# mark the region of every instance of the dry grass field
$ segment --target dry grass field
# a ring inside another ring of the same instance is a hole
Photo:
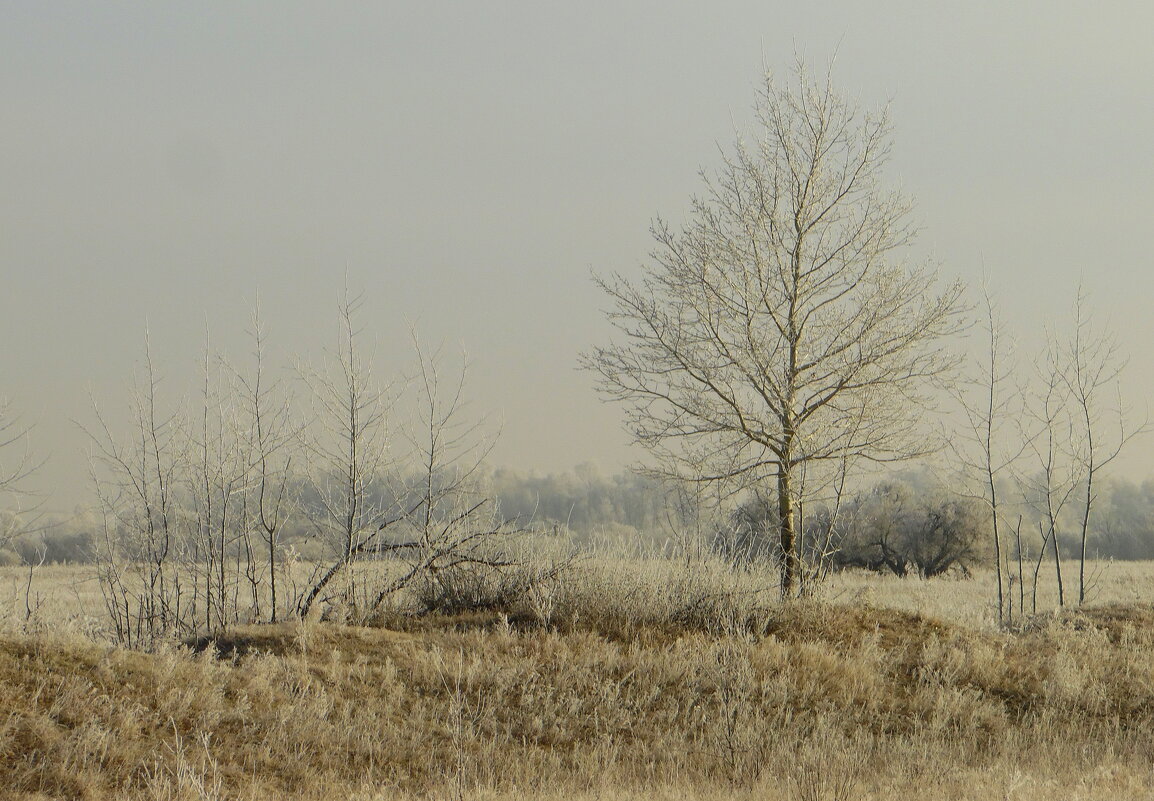
[[[603,559],[577,566],[571,574],[509,608],[420,618],[398,611],[357,626],[315,620],[238,628],[209,642],[166,645],[149,654],[122,650],[100,639],[101,594],[84,568],[41,568],[28,589],[26,572],[0,574],[8,630],[0,639],[0,797],[18,799],[620,799],[1059,799],[1154,798],[1154,569],[1148,564],[1098,565],[1093,605],[1059,614],[1049,610],[1009,631],[994,622],[991,576],[925,581],[848,574],[831,578],[818,599],[782,606],[762,591],[765,575],[729,572],[716,564]]]

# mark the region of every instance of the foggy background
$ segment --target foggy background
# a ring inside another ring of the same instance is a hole
[[[1154,338],[1149,230],[1154,213],[1154,58],[1148,46],[1154,7],[1134,3],[970,3],[958,9],[923,3],[591,2],[569,5],[521,2],[334,4],[283,2],[233,4],[27,3],[0,2],[0,391],[34,425],[33,451],[49,460],[33,483],[53,493],[49,508],[63,510],[86,498],[85,437],[73,421],[93,422],[89,392],[117,418],[148,330],[165,393],[192,392],[207,327],[215,349],[246,357],[250,306],[260,298],[274,366],[317,357],[335,343],[343,283],[366,297],[362,318],[378,376],[386,378],[410,363],[409,325],[427,341],[468,350],[470,407],[505,421],[492,461],[526,470],[559,471],[587,461],[613,472],[644,455],[627,449],[619,410],[598,400],[589,375],[575,370],[577,352],[610,336],[589,271],[630,273],[646,259],[653,216],[679,223],[705,169],[747,124],[762,68],[785,74],[796,51],[820,68],[836,52],[833,81],[871,107],[892,100],[895,146],[889,173],[916,199],[919,251],[975,286],[986,272],[1012,330],[1030,349],[1047,323],[1063,325],[1080,277],[1090,286],[1093,313],[1117,332],[1130,356],[1125,393],[1141,419],[1154,387],[1146,345]],[[1140,440],[1125,455],[1120,470],[1139,480],[1154,472],[1148,444]]]

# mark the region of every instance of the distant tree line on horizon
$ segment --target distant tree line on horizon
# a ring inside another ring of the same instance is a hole
[[[841,510],[827,556],[831,569],[863,568],[903,575],[938,575],[956,567],[966,571],[989,562],[988,509],[981,503],[949,491],[926,472],[908,470],[880,480],[850,497]],[[581,465],[570,471],[541,473],[486,467],[482,479],[505,521],[533,523],[542,531],[554,530],[581,548],[609,541],[645,548],[659,547],[682,534],[684,515],[669,487],[657,480],[631,471],[603,474],[593,465]],[[1125,477],[1104,480],[1090,537],[1090,551],[1097,559],[1154,560],[1154,477],[1138,483]],[[94,520],[80,516],[69,520],[47,521],[40,530],[15,536],[0,552],[0,565],[88,563],[95,559],[97,531]],[[772,508],[754,496],[726,512],[713,514],[699,544],[736,559],[776,558]],[[811,549],[828,534],[830,509],[821,503],[803,516],[804,547]],[[1024,556],[1037,555],[1041,517],[1019,498]],[[1074,504],[1063,512],[1065,525],[1059,531],[1059,545],[1069,552],[1078,544],[1077,520],[1082,511]],[[281,547],[309,551],[308,533],[300,526],[286,529]],[[403,501],[395,487],[377,487],[373,494],[382,505],[398,505]],[[319,503],[303,485],[299,490],[303,505]]]

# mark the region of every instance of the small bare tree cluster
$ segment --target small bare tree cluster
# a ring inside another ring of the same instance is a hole
[[[430,359],[420,358],[415,378],[417,405],[416,424],[407,436],[415,467],[408,493],[408,510],[385,547],[404,561],[405,570],[382,589],[377,601],[411,583],[420,582],[420,595],[431,609],[468,605],[476,594],[476,582],[489,570],[512,566],[514,560],[506,549],[517,526],[502,518],[496,502],[485,490],[480,479],[481,469],[496,440],[485,433],[484,421],[465,417],[464,385],[467,367],[463,361],[457,379],[446,385],[439,371],[440,353],[436,351]]]
[[[415,422],[399,431],[394,443],[387,435],[387,413],[394,401],[370,383],[371,369],[358,357],[353,319],[354,303],[342,306],[342,346],[337,365],[328,378],[306,372],[320,424],[306,448],[320,469],[312,471],[309,483],[318,502],[312,525],[328,544],[329,563],[317,569],[297,607],[306,616],[317,601],[341,601],[367,615],[399,591],[415,586],[421,597],[437,596],[437,605],[450,604],[473,583],[486,583],[490,572],[514,565],[504,548],[520,532],[516,525],[501,518],[493,498],[481,490],[480,469],[493,444],[485,435],[483,422],[466,419],[463,393],[467,366],[463,361],[456,381],[445,386],[439,350],[426,358],[414,333],[417,368],[409,383],[414,386]],[[390,560],[398,569],[393,575],[358,585],[351,565],[367,557]],[[406,451],[398,458],[390,458],[390,446]],[[334,592],[336,578],[343,577],[343,584]]]
[[[1006,581],[1017,586],[1019,612],[1025,612],[1027,575],[1024,552],[1033,538],[1030,532],[1022,539],[1022,516],[1029,513],[1037,522],[1037,551],[1033,558],[1031,608],[1036,613],[1038,578],[1048,553],[1052,557],[1060,606],[1066,603],[1067,592],[1061,544],[1062,535],[1073,536],[1079,544],[1077,602],[1082,604],[1087,598],[1088,542],[1102,471],[1112,463],[1131,440],[1145,430],[1147,425],[1129,426],[1129,416],[1121,401],[1119,382],[1125,363],[1114,335],[1097,328],[1090,317],[1086,292],[1079,286],[1069,327],[1064,333],[1050,329],[1026,381],[1014,382],[1012,377],[1021,373],[1006,343],[1003,325],[988,292],[986,296],[986,351],[975,362],[972,377],[957,393],[966,427],[953,441],[953,451],[972,487],[968,494],[983,501],[991,511],[990,526],[998,583],[998,620],[1008,622],[1012,599],[1007,599]],[[1016,484],[1019,504],[1005,502],[1006,493]],[[1017,576],[1010,568],[1009,557],[1015,550],[1018,563]],[[1006,532],[1014,531],[1014,549],[1005,546]]]
[[[1059,604],[1065,604],[1065,588],[1062,575],[1059,542],[1061,512],[1069,505],[1079,506],[1074,531],[1079,544],[1077,602],[1085,603],[1087,590],[1088,539],[1102,471],[1115,461],[1125,447],[1148,428],[1146,423],[1130,426],[1128,411],[1121,400],[1120,379],[1126,363],[1115,334],[1097,327],[1089,315],[1087,292],[1079,285],[1075,299],[1070,327],[1065,337],[1049,331],[1043,358],[1037,361],[1037,388],[1027,408],[1034,427],[1029,440],[1037,471],[1028,478],[1029,496],[1044,518],[1042,553],[1048,543],[1054,556],[1059,589]]]
[[[123,440],[114,435],[104,416],[97,410],[98,429],[89,432],[93,445],[91,465],[103,527],[99,556],[101,586],[117,639],[129,645],[145,645],[189,620],[196,612],[189,612],[183,587],[193,580],[179,568],[187,551],[185,538],[180,535],[181,520],[174,496],[182,463],[179,421],[158,407],[159,381],[147,344],[142,374],[136,376],[130,401],[133,429]]]
[[[215,631],[242,620],[275,620],[282,603],[276,592],[285,571],[276,541],[290,501],[289,450],[293,431],[284,394],[266,378],[263,329],[258,315],[253,317],[254,363],[250,373],[241,373],[206,350],[202,365],[201,388],[195,403],[172,409],[162,398],[161,381],[148,346],[133,392],[130,411],[132,434],[120,437],[100,409],[96,410],[97,427],[88,431],[92,445],[92,473],[103,524],[98,547],[102,589],[118,640],[133,645],[146,645],[167,634]]]
[[[164,636],[218,631],[240,621],[275,621],[287,615],[307,615],[321,603],[367,614],[405,587],[446,583],[451,576],[503,569],[513,563],[501,548],[518,530],[503,520],[476,479],[488,447],[480,423],[464,422],[464,370],[447,390],[440,373],[439,354],[426,359],[417,348],[417,425],[393,425],[399,393],[378,388],[362,351],[357,318],[360,299],[346,297],[340,308],[340,335],[333,356],[319,368],[298,367],[309,403],[298,409],[286,385],[268,376],[264,326],[256,314],[252,323],[253,359],[248,370],[239,370],[206,349],[200,390],[194,400],[173,407],[161,398],[161,382],[148,348],[131,406],[132,435],[120,437],[99,409],[91,432],[93,475],[104,523],[100,546],[101,584],[117,638],[132,645],[147,645]],[[314,553],[311,569],[295,556],[298,545]]]

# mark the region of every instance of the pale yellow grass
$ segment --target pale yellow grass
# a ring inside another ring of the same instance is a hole
[[[997,579],[993,568],[975,570],[970,579],[948,576],[926,580],[913,575],[905,577],[861,571],[847,571],[833,574],[821,587],[819,597],[829,602],[843,604],[871,604],[879,607],[917,613],[978,628],[997,627]],[[1087,562],[1087,605],[1154,603],[1154,561],[1113,561],[1100,560]],[[1052,561],[1047,561],[1038,576],[1037,613],[1050,613],[1058,607],[1057,581]],[[1063,564],[1066,605],[1078,605],[1078,564],[1072,561]],[[1014,620],[1021,619],[1020,596],[1015,567],[1013,586],[1004,575],[1004,592],[1007,597],[1012,593]],[[1026,616],[1032,615],[1032,567],[1027,565],[1024,597]]]
[[[996,626],[994,574],[926,580],[847,573],[832,576],[813,600],[784,606],[776,600],[772,568],[734,571],[715,558],[674,560],[604,555],[583,561],[502,609],[450,616],[412,617],[405,597],[372,628],[308,621],[236,628],[200,655],[171,644],[149,654],[119,650],[102,641],[103,600],[92,567],[49,567],[0,571],[4,630],[0,648],[0,799],[167,799],[174,801],[304,799],[361,801],[683,799],[687,801],[897,801],[993,798],[1036,801],[1154,798],[1154,563],[1094,563],[1088,610],[1057,615],[1052,569],[1043,568],[1038,619],[1009,631]],[[1068,599],[1076,592],[1077,567],[1066,565]]]
[[[411,621],[410,630],[392,631],[311,622],[243,628],[215,643],[220,655],[163,648],[153,655],[121,651],[54,634],[0,638],[0,699],[8,714],[0,729],[0,797],[36,799],[330,799],[660,799],[821,801],[1004,798],[1020,800],[1148,798],[1154,752],[1154,626],[1148,609],[1061,620],[1025,634],[979,633],[894,612],[798,604],[772,611],[769,635],[755,638],[641,626],[622,639],[583,629],[561,632],[514,624],[495,614]]]
[[[96,570],[92,565],[51,566],[31,567],[0,567],[0,630],[14,630],[63,629],[97,636],[104,631],[107,616]]]
[[[676,613],[686,600],[685,593],[696,589],[705,605],[730,595],[735,604],[765,605],[775,599],[775,572],[766,568],[734,572],[718,559],[681,560],[610,554],[579,562],[567,579],[548,582],[535,593],[536,615],[551,617],[564,615],[567,604],[587,613],[600,607],[616,608],[624,600],[658,618]],[[926,579],[854,570],[834,573],[820,586],[815,596],[823,602],[852,606],[867,605],[919,614],[986,630],[997,628],[997,582],[993,569],[977,569],[971,578],[950,576]],[[0,630],[67,629],[99,636],[106,628],[106,614],[95,567],[89,565],[44,566],[32,569],[0,566]],[[1087,605],[1154,603],[1154,561],[1099,561],[1087,563]],[[1057,582],[1049,560],[1039,573],[1036,612],[1050,614],[1058,608]],[[1078,565],[1072,561],[1063,564],[1067,606],[1076,605]],[[1012,585],[1005,579],[1004,592],[1013,596],[1014,623],[1023,620],[1017,577]],[[1024,597],[1026,617],[1032,614],[1032,567],[1027,565]],[[369,565],[360,566],[361,580],[378,580],[387,568]],[[298,586],[306,581],[310,565],[298,565],[294,579]],[[396,598],[396,607],[406,608],[406,598]]]

